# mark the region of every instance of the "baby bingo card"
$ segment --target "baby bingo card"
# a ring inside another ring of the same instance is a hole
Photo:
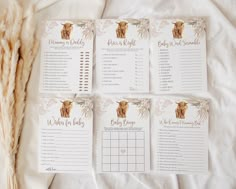
[[[98,97],[96,101],[96,109],[95,107],[96,115],[96,133],[97,139],[96,144],[96,153],[97,171],[105,173],[108,172],[148,172],[150,169],[150,134],[149,136],[150,114],[149,110],[150,108],[150,99],[132,98],[102,98]]]

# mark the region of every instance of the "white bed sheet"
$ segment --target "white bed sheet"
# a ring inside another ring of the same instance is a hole
[[[236,0],[126,0],[41,0],[36,4],[37,14],[37,21],[40,27],[41,21],[45,19],[62,19],[66,18],[70,19],[79,18],[106,18],[131,17],[135,18],[144,17],[151,17],[155,16],[160,18],[167,17],[196,16],[205,16],[207,20],[207,58],[208,80],[208,94],[199,94],[202,96],[210,98],[209,152],[209,174],[204,176],[190,175],[162,175],[154,173],[146,174],[96,174],[94,171],[91,175],[75,174],[40,174],[37,169],[38,153],[38,111],[37,113],[39,68],[40,64],[39,55],[35,60],[29,85],[25,121],[19,150],[17,172],[21,189],[46,189],[49,187],[52,189],[89,189],[95,188],[108,189],[132,188],[139,189],[147,188],[168,189],[236,189],[236,183],[236,90]],[[4,188],[4,179],[0,173],[0,188]],[[21,0],[26,7],[34,1],[30,0]],[[4,7],[2,2],[8,0],[3,0],[0,4],[0,10]],[[4,169],[4,163],[0,164],[0,170]],[[0,150],[0,161],[2,157],[1,148]],[[40,29],[38,33],[40,37]]]

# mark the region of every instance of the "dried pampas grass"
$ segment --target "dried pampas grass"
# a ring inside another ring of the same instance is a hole
[[[6,166],[6,185],[7,189],[17,189],[18,187],[16,177],[16,156],[18,149],[18,143],[22,127],[24,115],[26,95],[27,86],[31,71],[32,66],[38,47],[38,42],[35,37],[35,33],[33,17],[33,8],[30,13],[25,19],[23,16],[23,11],[17,0],[10,0],[8,10],[0,18],[0,146],[1,144],[5,156]]]

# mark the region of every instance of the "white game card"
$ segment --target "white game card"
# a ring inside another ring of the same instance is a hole
[[[149,92],[149,19],[121,19],[117,20],[113,19],[103,19],[96,21],[96,56],[97,84],[100,90],[107,93],[124,93],[128,92],[143,93]]]
[[[188,18],[184,19],[151,19],[150,24],[151,57],[152,74],[151,91],[155,93],[182,93],[207,92],[207,82],[206,59],[206,30],[205,32],[206,24],[204,18]]]
[[[152,121],[152,142],[153,146],[152,148],[154,157],[153,160],[154,170],[161,173],[174,174],[208,174],[208,113],[209,109],[207,100],[176,98],[172,98],[156,97],[152,105],[153,118]]]
[[[39,172],[62,173],[88,173],[92,171],[92,148],[93,108],[93,104],[90,98],[81,97],[77,97],[72,99],[41,98],[39,121],[40,125],[39,134]]]
[[[97,172],[101,173],[114,172],[150,172],[150,133],[149,135],[150,114],[149,110],[150,106],[150,100],[148,99],[112,98],[114,99],[106,98],[98,98],[96,101],[96,137],[97,135],[96,147],[97,153],[96,151]]]
[[[41,42],[41,56],[40,89],[41,93],[80,93],[86,94],[91,93],[92,79],[93,50],[94,28],[94,22],[91,20],[74,20],[70,21],[64,20],[51,20],[45,22],[45,30],[42,37]]]

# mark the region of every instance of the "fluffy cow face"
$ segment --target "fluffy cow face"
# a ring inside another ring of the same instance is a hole
[[[128,27],[128,23],[124,21],[122,21],[118,23],[118,27],[122,30],[125,31]]]
[[[128,106],[128,102],[126,101],[120,101],[119,103],[119,107],[123,109],[124,109]]]
[[[70,113],[72,108],[72,101],[66,100],[64,101],[62,101],[62,105],[60,109],[61,117],[68,118],[70,117]]]
[[[73,28],[73,24],[70,23],[61,24],[63,25],[63,27],[61,31],[61,38],[64,39],[69,40],[70,38],[71,32]]]
[[[122,22],[117,22],[118,25],[116,31],[117,38],[126,38],[126,34],[128,27],[128,23],[124,21],[120,21]]]
[[[73,27],[73,24],[69,23],[65,23],[64,25],[63,23],[63,29],[68,32],[72,32],[71,31]]]
[[[176,21],[178,22],[174,23],[174,27],[179,30],[182,30],[184,26],[184,22],[180,21]]]
[[[62,104],[63,107],[68,109],[69,107],[69,110],[72,106],[72,102],[68,100],[62,102],[63,106]]]
[[[176,113],[176,118],[183,119],[185,119],[185,114],[188,107],[186,102],[180,101],[182,102],[178,102],[177,105],[177,107],[175,111]]]
[[[187,107],[187,103],[185,102],[179,102],[178,104],[177,102],[178,108],[182,109],[186,109]]]
[[[182,38],[183,31],[184,27],[184,22],[180,21],[176,21],[178,22],[172,23],[174,24],[174,28],[172,29],[172,33],[174,38]]]
[[[116,109],[117,113],[117,117],[122,118],[126,118],[126,114],[128,109],[128,102],[126,101],[119,101],[121,102],[116,102],[119,104],[117,110]]]

